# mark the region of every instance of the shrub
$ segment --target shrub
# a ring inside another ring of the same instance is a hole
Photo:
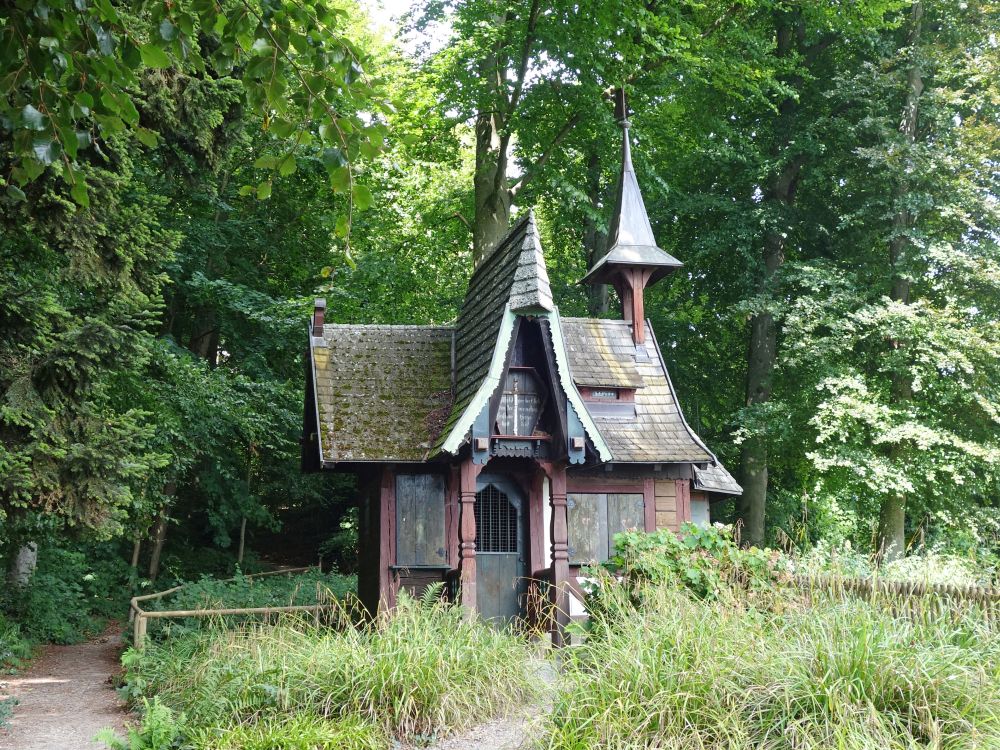
[[[0,613],[0,671],[11,672],[21,667],[23,661],[31,656],[32,649],[29,640],[23,636],[19,625]]]
[[[44,545],[39,550],[37,567],[27,587],[4,591],[2,598],[3,609],[20,624],[24,635],[34,641],[64,644],[78,642],[102,628],[107,617],[124,615],[127,608],[129,566],[109,547],[97,546],[90,555],[72,548]]]
[[[951,554],[937,548],[918,548],[900,559],[878,566],[872,556],[855,549],[848,540],[838,546],[821,540],[811,547],[790,557],[790,564],[797,574],[808,576],[825,574],[859,578],[878,577],[886,580],[964,586],[989,586],[997,578],[997,558],[983,552],[974,557]]]
[[[639,611],[621,585],[607,585],[595,593],[610,616],[596,622],[584,644],[567,651],[561,689],[540,744],[551,749],[627,748],[819,750],[823,748],[910,750],[919,747],[963,749],[1000,747],[1000,639],[981,623],[943,618],[918,623],[893,617],[889,610],[855,600],[817,600],[813,607],[798,607],[794,599],[768,613],[735,601],[697,599],[671,585],[647,585]]]
[[[167,706],[188,716],[188,740],[196,747],[214,747],[208,739],[237,731],[264,744],[294,719],[304,733],[346,732],[362,748],[374,736],[420,737],[458,729],[491,718],[524,701],[533,693],[527,669],[530,647],[524,639],[467,617],[461,608],[431,600],[415,601],[402,595],[396,609],[360,626],[342,622],[338,629],[315,628],[309,619],[285,618],[277,626],[248,625],[232,630],[195,633],[125,655],[127,693],[134,697],[158,694]]]
[[[253,578],[239,574],[230,579],[220,580],[206,577],[194,582],[184,584],[182,589],[165,597],[140,603],[146,610],[181,610],[306,605],[333,599],[341,600],[356,590],[356,578],[332,572],[324,573],[315,568],[301,573],[285,575],[273,575]],[[185,632],[212,626],[212,621],[204,618],[188,618],[179,620],[151,620],[150,637],[168,636],[175,637]],[[227,624],[239,623],[237,619],[228,617]]]
[[[756,548],[742,549],[734,542],[731,528],[718,525],[705,528],[686,522],[678,534],[665,529],[651,533],[626,532],[615,535],[615,554],[603,566],[612,573],[623,575],[631,586],[643,587],[647,584],[666,584],[682,587],[702,598],[715,598],[725,589],[735,586],[743,589],[767,587],[784,568],[784,557],[778,552]]]
[[[120,738],[111,729],[106,729],[98,734],[97,740],[106,744],[113,750],[174,750],[181,746],[184,716],[175,717],[174,713],[156,697],[151,700],[143,699],[141,703],[142,722],[138,727],[130,727],[127,731],[127,739]]]

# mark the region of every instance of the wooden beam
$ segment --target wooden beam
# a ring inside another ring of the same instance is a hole
[[[396,532],[395,513],[395,475],[394,466],[386,465],[383,469],[379,483],[379,569],[378,573],[379,587],[379,606],[392,609],[396,603],[394,580],[391,569],[395,562],[395,536]]]
[[[681,524],[691,521],[690,497],[690,488],[691,484],[690,480],[684,479],[675,480],[676,492],[676,503],[677,525],[679,530]]]
[[[644,514],[645,532],[656,532],[655,481],[653,477],[648,477],[643,480]]]

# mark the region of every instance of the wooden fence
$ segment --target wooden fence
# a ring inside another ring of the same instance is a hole
[[[984,622],[993,627],[1000,626],[1000,588],[994,586],[984,587],[883,580],[875,578],[849,578],[834,576],[799,576],[791,578],[791,585],[809,595],[819,592],[843,598],[854,597],[885,605],[893,612],[915,617],[940,617],[948,615],[958,618],[968,615],[981,616]]]
[[[133,644],[136,649],[142,649],[145,643],[148,621],[154,619],[204,617],[238,615],[265,615],[295,612],[312,613],[318,624],[321,610],[337,606],[336,604],[324,603],[304,605],[240,608],[226,608],[187,610],[143,610],[138,603],[159,599],[183,589],[186,585],[180,585],[163,591],[134,597],[130,600],[129,620],[133,625]],[[314,566],[298,567],[241,576],[245,579],[258,578],[267,576],[295,574],[312,570]],[[224,580],[236,580],[232,578]]]

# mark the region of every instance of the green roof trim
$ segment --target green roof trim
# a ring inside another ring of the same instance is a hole
[[[465,436],[478,415],[486,405],[494,392],[500,385],[507,354],[512,341],[514,326],[517,316],[511,309],[509,302],[504,309],[498,334],[492,353],[492,358],[486,375],[462,412],[450,425],[448,434],[441,443],[441,450],[455,455],[464,442]]]

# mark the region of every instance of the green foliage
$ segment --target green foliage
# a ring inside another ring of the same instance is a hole
[[[615,553],[602,566],[611,573],[623,576],[630,586],[640,590],[648,584],[675,586],[689,591],[700,598],[718,598],[723,592],[736,588],[763,588],[769,586],[787,566],[781,553],[754,548],[743,549],[735,543],[731,529],[719,525],[704,527],[686,522],[678,535],[666,528],[650,533],[630,531],[615,534]]]
[[[961,586],[991,586],[996,579],[1000,566],[1000,560],[994,555],[974,557],[951,554],[935,549],[919,549],[897,560],[877,564],[872,554],[858,550],[848,541],[838,545],[822,540],[804,551],[791,555],[789,562],[796,574],[809,576],[819,574],[827,574],[850,578],[862,578],[875,577],[885,580]]]
[[[31,642],[24,636],[18,623],[11,620],[7,615],[0,613],[0,673],[17,670],[32,654]]]
[[[271,575],[254,578],[246,577],[239,573],[231,579],[221,580],[209,577],[187,583],[180,581],[175,585],[183,585],[182,589],[164,597],[146,602],[143,608],[153,610],[182,610],[306,605],[344,599],[356,591],[356,578],[332,572],[322,573],[316,569],[301,573],[286,575]],[[176,620],[152,621],[148,634],[152,637],[176,638],[184,632],[215,626],[213,622],[204,618],[187,618]],[[226,623],[233,623],[235,618],[227,618]]]
[[[0,730],[4,727],[12,714],[14,708],[18,703],[17,699],[11,697],[0,699]]]
[[[109,618],[121,617],[127,609],[129,576],[130,570],[111,545],[86,550],[50,546],[39,549],[37,569],[25,588],[6,587],[0,597],[0,607],[20,625],[24,636],[34,642],[67,644],[78,642],[100,631]]]
[[[172,711],[154,696],[152,700],[142,699],[140,709],[142,719],[139,727],[128,727],[127,732],[127,739],[120,738],[110,729],[103,730],[96,738],[98,742],[103,742],[112,750],[173,750],[182,747],[182,730],[185,720],[184,714],[175,717]]]
[[[118,142],[107,146],[114,163],[87,171],[92,183],[90,209],[75,207],[58,184],[46,178],[35,184],[40,195],[29,205],[4,206],[0,213],[6,248],[0,263],[0,317],[5,334],[0,339],[0,393],[0,520],[6,516],[2,541],[36,539],[69,528],[107,538],[120,532],[145,480],[166,458],[153,448],[150,415],[121,398],[117,372],[142,369],[148,358],[149,330],[162,282],[161,263],[176,244],[177,236],[163,228],[158,216],[165,203],[135,181],[133,152]]]
[[[527,669],[530,647],[521,637],[468,618],[462,608],[437,601],[433,594],[418,602],[403,595],[395,612],[361,624],[344,623],[338,629],[314,628],[310,619],[287,618],[276,626],[248,626],[234,630],[214,630],[176,638],[124,656],[127,690],[132,697],[158,695],[165,704],[187,716],[187,740],[195,747],[214,747],[220,733],[243,738],[249,743],[264,743],[287,727],[287,747],[308,746],[306,738],[342,732],[359,747],[369,747],[377,740],[385,745],[386,737],[433,736],[479,723],[523,702],[533,694]]]
[[[982,622],[935,616],[916,623],[893,615],[888,605],[820,598],[811,606],[802,606],[793,598],[773,602],[780,605],[769,613],[733,602],[695,599],[671,586],[653,586],[643,592],[644,607],[637,612],[623,586],[602,590],[604,610],[618,614],[598,621],[583,644],[567,650],[559,694],[538,746],[548,748],[620,750],[649,747],[700,748],[838,748],[909,750],[916,747],[990,748],[1000,741],[1000,639]]]
[[[277,718],[268,717],[252,724],[240,725],[227,732],[221,740],[214,729],[197,729],[192,732],[190,743],[193,747],[217,750],[312,750],[316,748],[336,748],[346,750],[382,750],[385,746],[385,738],[380,729],[358,718],[347,717],[333,720],[306,714]]]
[[[139,2],[122,8],[106,1],[87,4],[56,0],[40,5],[11,5],[0,14],[0,76],[5,94],[0,103],[0,119],[12,142],[13,166],[3,183],[12,199],[24,199],[26,186],[48,170],[62,177],[78,205],[89,205],[87,161],[102,158],[101,146],[124,133],[147,147],[154,148],[161,138],[139,115],[141,75],[162,70],[183,71],[197,76],[230,75],[240,81],[241,103],[263,120],[276,153],[257,160],[267,176],[255,189],[260,198],[268,197],[273,179],[293,172],[299,150],[314,144],[340,156],[330,167],[332,189],[347,193],[347,201],[359,203],[348,163],[381,149],[386,130],[378,120],[359,118],[356,106],[363,101],[371,113],[386,109],[365,72],[366,54],[347,36],[350,6],[311,2],[236,3],[227,6],[191,1],[175,3]],[[339,180],[339,170],[346,171],[346,181]]]

